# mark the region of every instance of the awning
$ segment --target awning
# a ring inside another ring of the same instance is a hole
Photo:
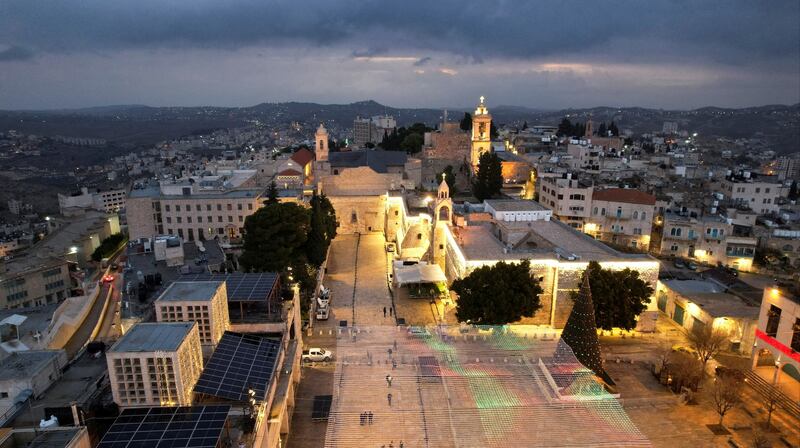
[[[446,277],[439,265],[419,264],[407,266],[399,266],[395,268],[395,279],[398,285],[426,283],[443,283],[447,281]]]
[[[27,317],[22,315],[16,314],[11,315],[5,318],[0,321],[0,325],[6,325],[4,324],[19,326],[27,319]]]

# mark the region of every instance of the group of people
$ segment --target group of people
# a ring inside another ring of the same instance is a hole
[[[399,448],[404,448],[404,442],[401,440],[399,443]],[[391,441],[388,446],[388,448],[394,448],[393,441]],[[382,448],[387,448],[387,444],[386,446],[385,444],[380,447]]]
[[[371,411],[366,411],[360,414],[360,425],[366,425],[364,424],[371,425],[373,422],[373,412]]]

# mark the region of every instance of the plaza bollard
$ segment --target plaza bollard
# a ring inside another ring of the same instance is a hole
[[[494,363],[494,358],[490,358],[490,362],[493,363]]]
[[[503,358],[503,362],[506,363],[508,362],[507,358]]]

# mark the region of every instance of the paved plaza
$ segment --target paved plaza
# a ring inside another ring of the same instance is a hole
[[[618,401],[595,383],[590,372],[578,364],[571,352],[555,359],[557,340],[545,331],[533,327],[519,328],[507,333],[499,328],[462,333],[458,327],[429,327],[420,334],[410,334],[405,327],[378,326],[358,327],[338,330],[336,371],[334,377],[334,397],[327,429],[325,447],[399,447],[402,440],[404,447],[615,446],[650,446],[646,439],[625,414]]]

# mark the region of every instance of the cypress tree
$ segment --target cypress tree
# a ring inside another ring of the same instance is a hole
[[[597,328],[595,322],[595,314],[588,274],[584,274],[582,285],[579,292],[573,296],[574,305],[561,336],[561,341],[565,343],[571,348],[579,362],[598,375],[604,372],[602,361],[599,339],[597,335]]]

